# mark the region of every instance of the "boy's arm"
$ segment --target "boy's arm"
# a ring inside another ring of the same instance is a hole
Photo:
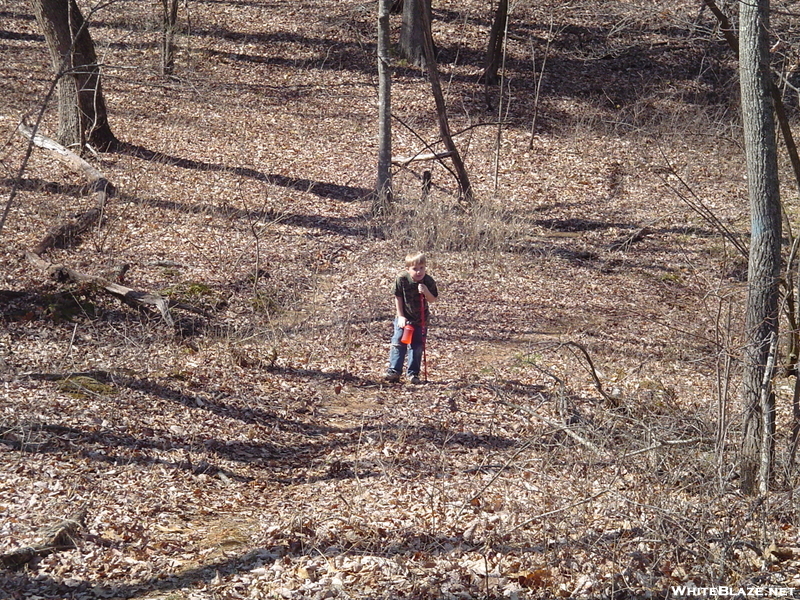
[[[395,295],[395,303],[397,322],[399,327],[404,327],[406,323],[406,319],[404,315],[403,300],[401,296]]]

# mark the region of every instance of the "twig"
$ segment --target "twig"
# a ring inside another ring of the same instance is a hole
[[[605,391],[601,382],[598,376],[594,365],[590,355],[585,347],[579,343],[570,341],[571,342],[565,342],[561,345],[575,347],[584,355],[589,366],[589,371],[595,384],[595,387],[604,399],[613,407],[619,407],[620,404],[618,399],[611,396]]]
[[[402,119],[395,115],[391,116],[396,120],[411,133],[433,154],[437,154],[432,145],[426,142],[424,138]],[[457,174],[442,160],[437,161],[455,178],[457,179]],[[442,141],[441,137],[434,142],[435,143]]]
[[[506,532],[507,535],[535,521],[569,510],[573,508],[589,502],[611,491],[611,488],[607,488],[593,495],[558,509],[539,514],[524,521]]]
[[[688,196],[684,194],[667,180],[663,175],[660,175],[663,183],[672,191],[691,209],[703,219],[733,245],[744,258],[747,258],[749,254],[747,247],[742,243],[734,233],[729,230],[695,193],[691,187],[679,176],[662,151],[662,155],[667,163],[668,173],[674,176],[688,193]]]
[[[774,398],[771,398],[772,390],[772,380],[774,372],[777,336],[773,330],[770,334],[770,342],[768,355],[761,386],[759,400],[762,422],[762,434],[760,444],[759,492],[762,496],[767,494],[771,475],[773,439],[774,433],[774,423],[775,415]]]
[[[525,413],[552,427],[559,429],[578,443],[594,453],[598,456],[606,460],[611,460],[612,457],[594,444],[579,435],[567,426],[545,417],[526,407],[501,398],[500,402],[508,406]]]
[[[532,150],[534,140],[537,116],[538,116],[539,103],[541,95],[541,87],[551,43],[553,35],[553,15],[551,11],[550,18],[550,26],[544,56],[542,62],[541,69],[538,75],[536,82],[534,101],[533,115],[531,125],[531,133],[528,146],[528,150]],[[532,46],[533,75],[536,79],[535,50]]]
[[[497,472],[481,489],[468,500],[464,502],[455,517],[454,521],[457,521],[465,508],[473,501],[481,496],[496,480],[521,452],[529,447],[532,443],[528,442],[519,448]]]
[[[452,156],[452,152],[446,151],[437,153],[433,152],[427,153],[420,153],[407,157],[393,157],[391,160],[392,164],[405,167],[412,162],[418,161],[441,160]]]
[[[666,440],[660,441],[645,448],[641,449],[625,454],[618,459],[621,460],[660,448],[666,446],[672,446],[689,445],[699,443],[715,443],[715,440],[708,438],[691,438],[693,439],[681,440]]]
[[[589,441],[582,437],[566,426],[541,415],[529,408],[510,401],[504,398],[502,391],[492,386],[487,386],[490,390],[494,392],[498,401],[505,405],[525,413],[541,421],[550,426],[558,429],[562,431],[577,442],[605,460],[611,460],[611,456]],[[544,396],[540,393],[537,395],[544,401]]]

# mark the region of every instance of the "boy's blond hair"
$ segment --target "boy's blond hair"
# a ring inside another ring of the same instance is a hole
[[[405,264],[407,268],[414,265],[426,265],[426,255],[422,252],[408,254],[405,259]]]

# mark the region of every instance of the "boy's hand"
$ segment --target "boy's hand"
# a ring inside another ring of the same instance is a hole
[[[407,321],[406,318],[402,316],[398,316],[397,319],[397,324],[399,328],[403,328],[406,324]]]
[[[430,304],[436,300],[436,296],[433,295],[425,284],[418,284],[418,289],[419,293],[423,295]]]

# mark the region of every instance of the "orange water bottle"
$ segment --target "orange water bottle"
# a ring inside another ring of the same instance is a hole
[[[414,327],[410,324],[406,324],[403,329],[403,334],[401,338],[401,343],[406,344],[410,344],[412,340],[414,331]]]

